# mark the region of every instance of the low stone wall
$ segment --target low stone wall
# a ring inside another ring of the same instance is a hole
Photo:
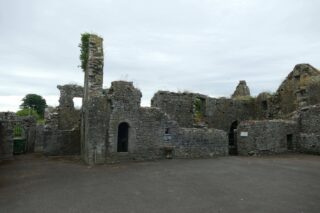
[[[28,117],[24,119],[23,120],[24,127],[26,131],[27,147],[26,153],[27,152],[31,153],[34,152],[36,136],[36,120],[34,118],[30,117],[28,119]]]
[[[228,146],[227,133],[221,130],[214,129],[198,128],[180,128],[179,132],[177,136],[177,141],[173,144],[174,148],[174,157],[181,158],[206,158],[216,156],[223,156],[228,155]]]
[[[35,144],[34,148],[34,152],[41,152],[43,151],[44,135],[44,125],[37,125],[36,130]]]
[[[315,154],[319,154],[320,156],[320,135],[314,134],[305,134],[303,133],[299,135],[298,140],[299,142],[296,149],[303,153]]]
[[[300,134],[298,138],[297,150],[300,152],[305,153],[316,154],[320,154],[320,105],[315,105],[311,106],[305,107],[298,111],[298,116],[299,130]]]
[[[296,150],[296,139],[297,125],[294,121],[280,120],[265,120],[263,121],[247,121],[241,122],[238,128],[237,138],[238,150],[239,155],[273,154],[278,153],[287,152],[289,148],[289,150]]]
[[[314,106],[305,107],[300,110],[299,111],[299,128],[301,133],[305,133],[320,134],[320,105],[312,105]]]
[[[56,130],[54,131],[44,131],[44,135],[43,152],[46,155],[79,155],[80,153],[80,131],[78,130]]]
[[[12,158],[13,154],[13,131],[11,127],[9,122],[5,121],[0,121],[0,160],[8,159]]]

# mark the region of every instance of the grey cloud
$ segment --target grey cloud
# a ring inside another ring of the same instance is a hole
[[[39,93],[49,97],[57,97],[59,92],[55,85],[73,82],[83,84],[83,73],[79,68],[79,48],[80,34],[84,32],[94,32],[104,37],[105,59],[105,67],[104,86],[109,87],[111,81],[122,79],[132,81],[142,90],[144,103],[148,102],[156,90],[188,90],[216,96],[230,96],[239,80],[245,79],[254,95],[266,90],[274,91],[296,63],[310,63],[316,67],[320,66],[319,60],[320,38],[319,12],[320,2],[316,0],[304,1],[297,0],[267,1],[232,0],[228,1],[210,0],[165,0],[161,1],[151,0],[107,0],[86,1],[58,0],[54,1],[32,0],[12,0],[0,2],[0,24],[2,28],[0,36],[0,69],[1,77],[0,81],[1,97],[8,95],[23,95],[28,92]]]

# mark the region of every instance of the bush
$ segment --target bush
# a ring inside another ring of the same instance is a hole
[[[40,117],[38,113],[34,110],[30,108],[31,109],[23,109],[16,112],[16,115],[19,116],[32,116],[36,118],[36,120],[40,120]]]
[[[81,67],[84,72],[85,70],[88,62],[89,52],[89,42],[90,34],[88,33],[85,33],[81,34],[81,43],[79,44],[80,50],[80,55]]]

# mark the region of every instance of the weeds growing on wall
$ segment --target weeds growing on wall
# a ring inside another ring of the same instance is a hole
[[[90,34],[88,33],[85,33],[81,34],[81,43],[79,44],[80,50],[80,55],[81,67],[84,72],[85,70],[88,62],[89,52],[89,42]]]
[[[203,101],[199,98],[195,98],[193,105],[194,109],[194,122],[198,124],[199,123],[200,123],[204,122],[203,105]]]

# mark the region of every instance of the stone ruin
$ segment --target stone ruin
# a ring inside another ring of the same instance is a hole
[[[88,63],[84,71],[84,86],[70,85],[57,86],[60,91],[59,107],[46,112],[46,125],[36,127],[36,137],[28,143],[33,144],[33,151],[41,152],[47,155],[80,155],[84,162],[88,164],[100,164],[131,160],[144,160],[174,158],[209,158],[214,156],[276,154],[291,151],[307,153],[320,154],[320,71],[308,64],[297,64],[274,94],[262,93],[255,97],[251,97],[249,88],[244,80],[240,82],[231,98],[214,98],[198,93],[178,93],[166,91],[158,91],[151,100],[151,107],[140,107],[142,94],[131,82],[121,81],[112,82],[111,87],[103,90],[103,68],[104,64],[103,39],[95,35],[90,35]],[[0,118],[1,134],[5,139],[4,143],[10,144],[10,119]],[[82,109],[75,109],[73,100],[76,96],[82,98]],[[0,147],[1,156],[4,148]]]
[[[16,113],[8,112],[0,112],[0,160],[7,159],[11,158],[14,152],[13,146],[14,140],[14,131],[15,127],[20,127],[23,133],[23,138],[26,142],[25,152],[32,152],[35,150],[36,134],[37,130],[36,121],[34,117],[30,116],[25,116],[21,117],[14,114]]]
[[[248,86],[247,85],[245,80],[241,80],[236,88],[236,89],[231,97],[234,98],[245,97],[250,96],[250,90]]]

